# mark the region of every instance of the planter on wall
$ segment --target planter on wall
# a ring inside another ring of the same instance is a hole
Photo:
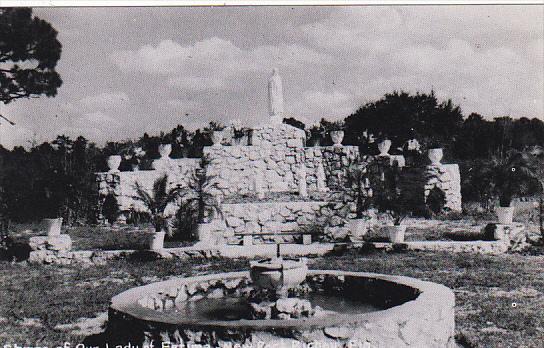
[[[150,243],[150,250],[160,250],[164,248],[164,244],[165,232],[161,231],[162,232],[155,232],[151,235],[149,243]]]
[[[168,158],[172,151],[172,145],[170,144],[160,144],[158,148],[158,150],[161,159],[166,159]]]
[[[344,131],[338,130],[336,131],[331,131],[330,133],[331,139],[333,143],[333,146],[342,146],[342,141],[344,137]]]
[[[213,131],[211,134],[211,140],[213,144],[213,146],[221,146],[221,141],[223,140],[224,136],[224,132],[222,131]]]
[[[47,236],[59,236],[61,233],[61,229],[63,218],[46,218],[42,220],[44,221],[43,222],[46,230]]]
[[[443,157],[443,149],[441,148],[433,148],[428,150],[428,157],[431,162],[432,165],[440,165]]]
[[[213,223],[199,223],[197,226],[197,235],[199,243],[209,245],[211,245],[215,244],[214,231],[214,227]]]
[[[352,219],[350,220],[349,220],[347,225],[352,241],[363,241],[364,236],[368,234],[370,228],[370,224],[368,220],[366,219]]]
[[[406,227],[405,225],[395,225],[391,226],[386,226],[386,229],[388,233],[389,239],[391,243],[403,243],[405,235]]]
[[[513,223],[513,221],[514,207],[495,207],[495,212],[497,216],[499,224],[504,224],[509,225]]]
[[[389,156],[389,153],[388,153],[392,144],[392,141],[388,139],[386,139],[379,143],[378,144],[379,156]]]
[[[118,172],[119,170],[119,168],[122,158],[120,155],[111,155],[113,156],[109,156],[107,160],[107,165],[109,169],[109,172]]]

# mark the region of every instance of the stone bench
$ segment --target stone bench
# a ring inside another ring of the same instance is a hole
[[[242,246],[249,246],[253,245],[253,238],[256,236],[302,236],[302,245],[308,245],[312,243],[312,238],[311,234],[306,233],[302,232],[280,232],[282,233],[260,232],[262,233],[242,234],[236,234],[235,236],[242,236]]]

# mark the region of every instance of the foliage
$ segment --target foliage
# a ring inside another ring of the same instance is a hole
[[[117,200],[114,195],[111,194],[107,196],[106,197],[102,205],[102,213],[108,222],[111,224],[115,223],[117,219],[119,216],[120,212]]]
[[[1,8],[0,13],[0,62],[2,66],[0,70],[0,100],[6,104],[17,99],[35,97],[43,94],[49,97],[55,96],[62,83],[60,75],[54,70],[61,54],[61,45],[57,38],[57,31],[47,22],[36,17],[32,17],[32,10],[28,8]],[[26,67],[32,64],[32,67]]]
[[[182,187],[180,194],[183,208],[187,215],[190,216],[199,223],[203,223],[212,219],[217,215],[222,215],[221,206],[216,195],[217,191],[217,183],[214,176],[208,175],[206,171],[208,160],[205,156],[202,160],[201,167],[194,171],[186,187]]]
[[[300,129],[303,130],[305,130],[305,124],[302,122],[292,117],[288,118],[284,118],[283,121],[284,124],[287,124]]]
[[[462,123],[462,116],[460,108],[456,106],[449,100],[443,103],[439,103],[432,90],[430,94],[421,94],[411,95],[405,92],[395,92],[387,94],[381,99],[375,102],[367,103],[345,119],[346,132],[345,139],[347,144],[359,145],[360,141],[360,136],[366,131],[378,137],[386,136],[393,141],[393,147],[401,146],[409,139],[418,138],[424,145],[430,138],[445,144],[451,143]]]
[[[436,187],[432,188],[434,189],[431,189],[427,197],[426,201],[426,205],[428,209],[432,215],[436,215],[440,214],[443,210],[446,202],[445,197],[446,199],[444,192],[440,189]]]
[[[44,143],[34,147],[27,151],[20,146],[11,151],[7,151],[0,148],[0,155],[3,159],[4,164],[0,170],[0,185],[3,189],[3,197],[5,204],[5,216],[17,222],[37,220],[46,217],[62,216],[67,224],[79,223],[93,220],[96,215],[96,204],[98,200],[94,174],[97,170],[97,164],[102,161],[102,157],[94,144],[90,143],[83,137],[78,137],[75,141],[65,136],[60,136],[51,143]]]
[[[148,193],[137,181],[135,185],[136,194],[133,198],[142,202],[149,212],[151,220],[156,232],[160,232],[167,228],[166,227],[168,218],[165,214],[165,211],[168,205],[175,202],[180,196],[182,187],[178,186],[168,189],[168,176],[165,175],[154,181],[151,193]]]
[[[363,213],[370,208],[372,200],[373,192],[370,182],[369,173],[369,167],[374,165],[372,157],[364,156],[361,158],[357,157],[357,158],[349,160],[346,170],[346,181],[347,187],[355,201],[355,211],[357,219],[363,218]]]
[[[380,165],[378,170],[371,178],[371,184],[374,189],[373,202],[378,211],[389,214],[393,219],[394,225],[400,225],[403,220],[408,216],[419,203],[417,198],[406,186],[401,183],[402,168],[396,166]]]
[[[499,198],[500,207],[508,207],[514,197],[524,194],[529,192],[530,182],[537,179],[537,178],[531,169],[529,159],[526,154],[514,150],[510,150],[503,156],[493,156],[489,164],[482,169],[482,175],[489,179],[488,183],[490,191]]]

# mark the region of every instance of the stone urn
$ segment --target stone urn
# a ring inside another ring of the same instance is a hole
[[[386,230],[388,234],[390,242],[393,243],[403,243],[406,229],[406,225],[394,225],[392,226],[386,226]]]
[[[44,226],[46,230],[47,236],[51,237],[58,236],[61,234],[61,229],[63,218],[47,218],[43,219]]]
[[[294,288],[303,282],[306,278],[308,270],[305,258],[288,258],[276,257],[271,259],[255,261],[250,261],[250,276],[255,286],[263,289],[267,289],[275,292],[278,298],[287,298],[288,290]]]
[[[332,142],[333,142],[333,146],[339,147],[342,146],[342,141],[344,137],[344,131],[340,130],[335,130],[337,131],[331,131],[330,134]]]
[[[224,131],[213,131],[211,134],[211,140],[213,144],[212,146],[221,146],[221,143],[224,137]]]
[[[164,243],[165,233],[166,232],[162,231],[160,232],[156,232],[152,233],[149,240],[149,244],[150,250],[160,250],[164,248]]]
[[[431,164],[437,166],[441,164],[440,160],[441,161],[443,157],[443,149],[441,148],[432,148],[428,150],[428,157],[431,162]]]
[[[216,227],[213,222],[208,222],[210,223],[199,223],[197,226],[197,232],[196,230],[198,240],[198,244],[203,245],[215,245],[216,243],[215,235]]]
[[[513,217],[515,208],[513,207],[495,207],[495,212],[497,216],[499,224],[509,225],[513,223]]]
[[[158,148],[158,150],[161,159],[168,159],[172,151],[172,145],[170,144],[160,144]]]
[[[389,151],[392,144],[391,140],[387,139],[386,139],[379,143],[378,144],[379,156],[390,156],[388,152]]]
[[[119,170],[119,168],[122,158],[120,155],[111,155],[113,156],[109,156],[107,160],[107,165],[109,169],[109,172],[118,172]]]
[[[363,237],[367,235],[371,228],[371,222],[367,219],[352,219],[348,221],[347,225],[349,232],[349,234],[351,241],[356,242],[363,241]]]

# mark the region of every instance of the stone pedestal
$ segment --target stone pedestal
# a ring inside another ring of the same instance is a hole
[[[525,225],[518,223],[508,224],[510,225],[491,223],[486,226],[483,230],[484,238],[491,240],[498,240],[503,241],[509,245],[509,249],[515,251],[523,250],[529,245],[527,241],[527,234],[525,230]]]
[[[458,212],[462,211],[462,207],[461,188],[459,166],[456,164],[441,164],[437,165],[428,165],[425,170],[425,174],[424,174],[426,182],[424,189],[425,189],[425,200],[433,188],[438,188],[444,193],[445,199],[445,203],[444,207],[452,211]]]
[[[66,234],[61,234],[57,236],[37,236],[29,238],[29,245],[32,251],[44,251],[48,250],[57,252],[61,252],[70,251],[72,246],[72,242],[70,236]]]

